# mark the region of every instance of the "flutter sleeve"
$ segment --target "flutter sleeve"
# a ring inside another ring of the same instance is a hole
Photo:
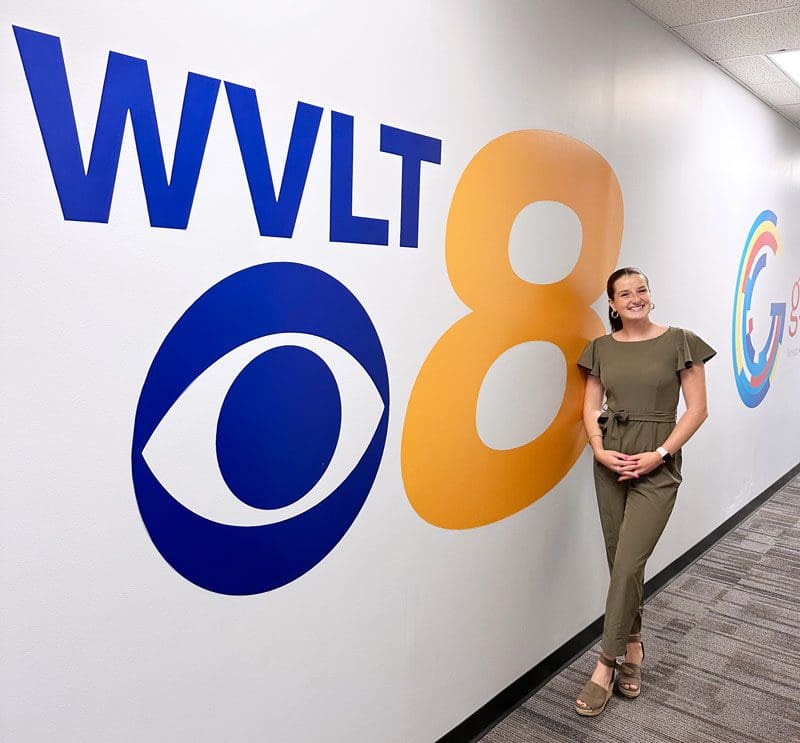
[[[591,375],[596,376],[600,376],[600,365],[598,356],[598,352],[596,340],[592,340],[584,349],[578,361],[578,365],[588,370]]]
[[[680,329],[678,335],[676,359],[676,370],[679,371],[690,367],[696,362],[701,362],[705,363],[716,355],[716,351],[700,337],[691,331]]]

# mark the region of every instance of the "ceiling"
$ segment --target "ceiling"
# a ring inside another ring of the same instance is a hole
[[[800,3],[783,0],[628,0],[635,6],[669,30],[700,54],[716,65],[791,122],[800,128],[800,87],[765,55],[772,52],[800,49]]]

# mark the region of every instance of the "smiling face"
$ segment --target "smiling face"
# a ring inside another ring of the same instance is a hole
[[[614,298],[609,300],[609,306],[618,313],[622,321],[639,320],[648,317],[652,307],[652,302],[648,285],[645,277],[640,274],[621,275],[614,284]]]

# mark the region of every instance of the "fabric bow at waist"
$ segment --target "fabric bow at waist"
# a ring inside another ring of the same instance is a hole
[[[638,411],[616,410],[607,407],[598,418],[598,423],[603,431],[607,433],[612,430],[631,421],[668,422],[675,422],[676,417],[674,412],[654,411]]]

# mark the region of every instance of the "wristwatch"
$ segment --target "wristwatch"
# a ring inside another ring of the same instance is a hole
[[[664,463],[668,463],[671,460],[672,456],[664,447],[658,446],[656,451],[661,457]]]

